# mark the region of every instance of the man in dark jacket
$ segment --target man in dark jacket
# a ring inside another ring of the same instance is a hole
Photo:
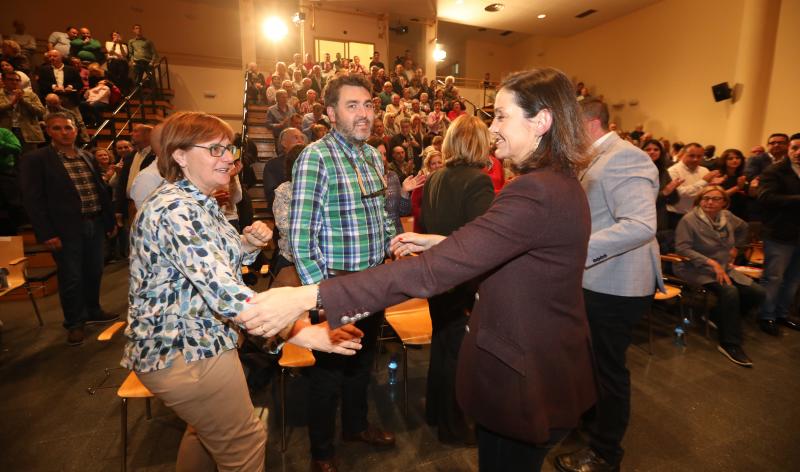
[[[80,76],[80,71],[69,65],[64,64],[62,56],[60,52],[56,50],[50,50],[46,54],[49,64],[42,66],[39,72],[38,85],[38,95],[44,103],[47,94],[54,93],[61,97],[62,105],[71,110],[74,108],[77,114],[77,105],[80,101],[80,92],[83,88],[83,82]]]
[[[764,271],[761,282],[766,291],[766,296],[759,318],[759,325],[764,332],[777,337],[780,333],[780,325],[800,331],[800,323],[788,317],[790,307],[800,285],[800,132],[791,137],[788,148],[788,159],[782,159],[768,167],[760,176],[760,189],[758,199],[762,209],[762,231],[765,258]]]
[[[118,319],[118,315],[104,312],[99,303],[100,286],[103,269],[104,236],[114,232],[114,220],[110,196],[92,157],[75,146],[77,131],[75,125],[67,115],[53,112],[45,117],[46,129],[52,144],[23,156],[20,163],[20,183],[23,193],[23,201],[38,241],[51,249],[58,268],[59,295],[64,316],[64,326],[68,331],[67,343],[71,345],[80,345],[84,341],[84,324],[109,322]]]

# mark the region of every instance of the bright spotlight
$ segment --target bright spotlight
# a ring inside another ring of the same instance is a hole
[[[282,40],[288,33],[288,28],[285,22],[278,18],[273,16],[265,20],[262,24],[262,32],[268,39],[274,42]]]
[[[437,44],[433,52],[433,58],[436,62],[440,62],[444,61],[447,55],[446,51],[442,48],[440,44]]]

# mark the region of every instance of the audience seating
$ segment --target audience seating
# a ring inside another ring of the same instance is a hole
[[[25,289],[33,306],[34,312],[40,326],[44,325],[38,306],[34,297],[31,282],[38,283],[45,282],[56,273],[56,268],[39,268],[34,270],[27,267],[28,259],[25,255],[24,251],[23,238],[20,236],[4,236],[0,238],[0,268],[5,268],[8,272],[7,277],[8,287],[4,288],[0,288],[0,297],[3,297],[20,287]]]
[[[289,369],[309,367],[315,365],[315,358],[310,350],[286,342],[283,348],[281,356],[278,363],[281,369],[280,384],[281,422],[281,453],[286,451],[287,436],[286,427],[286,395],[285,378]]]
[[[385,312],[387,322],[397,334],[403,347],[403,360],[404,406],[404,415],[408,416],[408,369],[407,354],[409,345],[426,345],[431,344],[432,326],[427,299],[411,299],[405,302],[387,308]]]

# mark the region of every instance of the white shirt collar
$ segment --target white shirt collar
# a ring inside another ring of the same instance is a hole
[[[615,133],[614,131],[608,131],[608,132],[599,138],[593,143],[593,147],[596,148],[600,147],[603,143],[609,139],[611,135]]]

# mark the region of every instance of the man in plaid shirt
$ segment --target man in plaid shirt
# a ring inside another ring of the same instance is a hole
[[[293,171],[292,203],[290,213],[290,246],[299,277],[303,284],[311,284],[327,278],[364,270],[382,263],[394,232],[393,226],[386,216],[384,195],[386,188],[382,158],[378,151],[365,143],[370,134],[374,115],[369,82],[361,75],[340,76],[330,81],[325,90],[325,104],[334,129],[323,138],[306,148],[295,163]],[[354,357],[315,352],[316,364],[310,370],[311,384],[309,390],[309,431],[313,471],[337,471],[333,444],[338,396],[342,395],[342,430],[345,441],[360,441],[377,446],[394,446],[394,435],[367,424],[367,391],[375,349],[375,341],[384,316],[384,312],[356,315],[356,326],[363,331],[362,348]]]

